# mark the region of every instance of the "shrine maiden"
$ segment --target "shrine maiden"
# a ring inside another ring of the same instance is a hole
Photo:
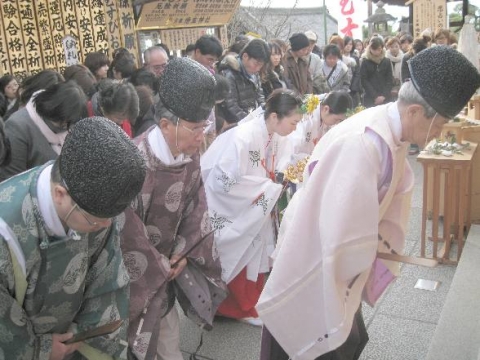
[[[275,206],[284,186],[276,181],[276,173],[284,170],[289,156],[286,136],[292,132],[302,117],[300,108],[302,104],[301,98],[291,91],[278,89],[267,99],[265,110],[258,108],[250,118],[217,138],[201,159],[202,176],[204,181],[212,225],[216,230],[215,237],[222,267],[222,278],[227,283],[230,293],[226,300],[219,306],[218,314],[238,319],[258,318],[254,308],[264,284],[264,274],[270,270],[269,256],[274,250],[276,238]]]
[[[341,91],[320,95],[311,95],[306,102],[307,107],[311,106],[315,106],[312,112],[307,111],[302,120],[297,126],[296,130],[288,136],[293,148],[292,151],[295,157],[310,155],[312,153],[315,146],[323,135],[334,126],[345,119],[347,111],[352,108],[352,99],[348,93]]]

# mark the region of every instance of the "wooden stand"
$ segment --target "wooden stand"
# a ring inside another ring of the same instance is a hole
[[[463,150],[463,154],[456,154],[451,157],[439,155],[420,154],[417,159],[422,164],[424,171],[422,223],[421,250],[421,257],[435,259],[443,263],[456,264],[460,258],[464,241],[464,227],[468,231],[470,227],[470,213],[472,165],[472,159],[477,147],[477,143],[470,143],[469,149]],[[428,204],[431,199],[432,205],[432,232],[433,250],[431,256],[426,255],[427,222]],[[450,250],[452,241],[456,241],[458,246],[457,259],[450,259]],[[443,209],[443,231],[440,237],[440,221]],[[433,187],[429,192],[428,182],[433,181]],[[443,197],[444,205],[441,210],[440,201]],[[443,247],[438,249],[439,242],[443,242]]]

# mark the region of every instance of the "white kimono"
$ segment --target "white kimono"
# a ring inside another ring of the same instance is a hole
[[[337,348],[345,342],[351,330],[354,316],[359,307],[364,289],[374,289],[385,272],[371,271],[374,263],[376,268],[378,263],[391,274],[398,275],[399,264],[376,259],[376,251],[403,253],[410,197],[413,186],[413,174],[405,158],[408,144],[400,142],[400,135],[394,135],[390,113],[393,105],[399,122],[398,110],[395,103],[369,109],[343,122],[327,133],[315,149],[304,173],[305,183],[303,188],[296,193],[288,207],[282,222],[276,259],[271,273],[256,308],[266,327],[293,360],[310,360]],[[381,175],[385,157],[380,151],[371,133],[387,146],[387,158],[391,169],[386,179]]]
[[[322,122],[320,111],[321,109],[321,104],[320,102],[316,109],[310,114],[305,114],[302,119],[297,125],[296,130],[287,136],[292,148],[291,150],[293,155],[293,163],[312,154],[314,148],[320,139],[331,127]],[[326,95],[326,94],[321,95],[316,95],[321,102]]]
[[[243,268],[247,267],[247,280],[256,281],[259,273],[267,272],[270,267],[269,257],[274,250],[275,240],[274,224],[271,213],[282,191],[282,185],[274,182],[269,176],[268,172],[283,171],[286,166],[285,155],[287,139],[276,134],[269,136],[264,119],[264,111],[256,109],[252,119],[241,123],[236,127],[217,137],[201,159],[201,167],[212,225],[215,229],[215,239],[222,266],[222,278],[227,283],[237,276]]]

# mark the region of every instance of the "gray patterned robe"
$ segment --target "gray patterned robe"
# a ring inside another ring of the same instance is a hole
[[[191,162],[173,166],[167,166],[155,157],[147,139],[151,129],[134,140],[147,161],[147,173],[144,185],[141,192],[130,208],[125,211],[121,236],[121,245],[125,263],[131,279],[129,345],[135,357],[142,359],[153,359],[157,346],[158,333],[161,317],[169,311],[175,295],[187,316],[206,329],[211,328],[214,315],[218,306],[226,296],[226,288],[221,279],[221,268],[212,234],[188,255],[188,265],[172,284],[166,281],[170,268],[169,259],[173,254],[184,254],[204,236],[210,231],[211,227],[207,208],[205,192],[200,173],[199,154],[194,155]]]
[[[23,307],[16,301],[15,282],[12,260],[6,238],[0,237],[0,359],[48,359],[51,351],[52,333],[64,333],[69,330],[82,331],[121,319],[126,319],[128,315],[129,280],[120,253],[118,229],[115,220],[111,227],[98,232],[79,235],[79,240],[70,237],[60,238],[49,235],[43,218],[40,213],[37,192],[37,181],[40,174],[47,164],[14,177],[0,184],[0,216],[11,229],[17,238],[25,258],[27,286]],[[117,358],[126,358],[126,338],[127,320],[120,330],[112,335],[113,339],[99,337],[87,341],[89,345]],[[71,358],[81,360],[82,356],[77,352]]]

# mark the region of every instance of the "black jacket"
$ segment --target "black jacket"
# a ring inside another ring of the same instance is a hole
[[[371,107],[375,106],[374,101],[379,96],[384,96],[385,98],[384,104],[390,102],[391,96],[391,92],[393,85],[393,77],[391,64],[388,58],[384,57],[379,64],[367,58],[363,58],[361,64],[360,68],[361,84],[365,91],[364,98],[364,107]]]
[[[222,110],[224,119],[229,123],[238,122],[248,115],[250,111],[254,110],[259,106],[263,106],[265,102],[263,91],[258,75],[249,76],[241,65],[241,61],[239,57],[228,55],[222,61],[219,67],[220,73],[227,78],[230,87],[229,92],[223,104],[220,106]]]

